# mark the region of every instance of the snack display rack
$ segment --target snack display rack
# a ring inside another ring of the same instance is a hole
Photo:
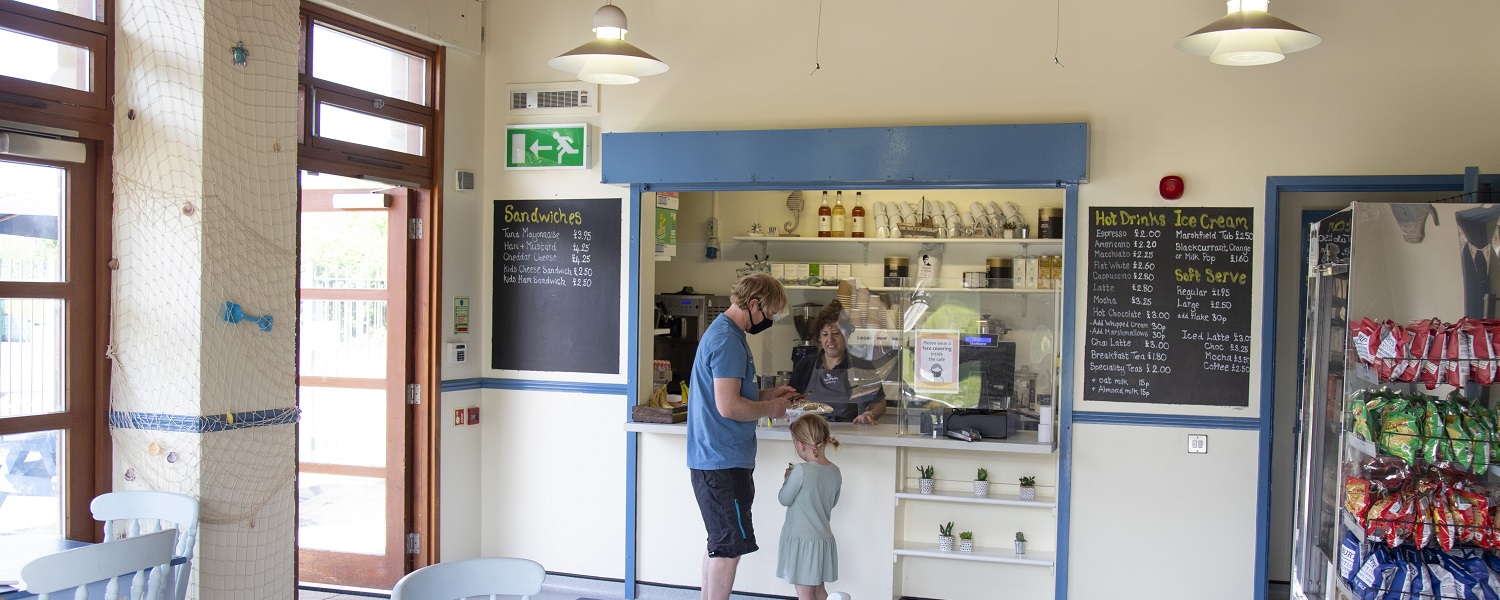
[[[1496,379],[1500,321],[1491,321],[1496,279],[1490,266],[1497,259],[1486,245],[1495,229],[1495,209],[1486,205],[1357,203],[1315,224],[1310,234],[1303,375],[1299,397],[1298,469],[1293,544],[1292,586],[1293,598],[1500,599],[1500,529],[1495,514],[1500,503],[1500,468],[1493,467],[1500,440],[1489,389]],[[1421,284],[1401,278],[1416,273]]]

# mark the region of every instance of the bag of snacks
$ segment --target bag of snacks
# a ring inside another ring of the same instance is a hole
[[[1362,529],[1367,526],[1367,513],[1371,500],[1370,482],[1360,478],[1346,475],[1345,482],[1345,508],[1348,513],[1355,518]]]
[[[1409,463],[1415,462],[1421,453],[1422,447],[1420,424],[1422,412],[1420,407],[1415,408],[1404,398],[1397,398],[1389,403],[1381,415],[1381,433],[1379,442],[1381,449],[1390,455],[1398,457]]]
[[[1395,456],[1382,455],[1373,457],[1364,457],[1359,463],[1360,471],[1364,479],[1370,483],[1372,490],[1387,494],[1402,490],[1411,479],[1411,467],[1409,463]]]

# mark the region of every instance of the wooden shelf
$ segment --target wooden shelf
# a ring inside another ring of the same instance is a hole
[[[962,244],[1039,245],[1049,245],[1062,246],[1063,239],[1027,238],[1023,239],[1009,238],[859,238],[752,236],[735,236],[732,240],[744,242],[807,243],[830,244],[902,244],[925,243]]]
[[[1030,551],[1018,557],[1013,548],[989,548],[976,546],[973,552],[961,552],[957,549],[959,541],[955,540],[955,549],[949,552],[939,551],[937,543],[900,542],[894,550],[896,556],[911,556],[949,560],[1027,565],[1051,567],[1055,566],[1055,552]]]
[[[1055,499],[1039,497],[1035,500],[1021,500],[1018,495],[1008,494],[992,494],[987,497],[976,497],[972,493],[944,492],[939,492],[932,494],[925,494],[906,492],[897,492],[895,497],[900,499],[969,504],[1011,506],[1037,508],[1054,508],[1058,505]]]

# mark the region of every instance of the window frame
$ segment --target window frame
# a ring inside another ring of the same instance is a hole
[[[113,3],[106,3],[103,22],[10,0],[0,0],[0,15],[4,15],[5,29],[66,45],[88,49],[90,57],[89,74],[90,92],[55,85],[0,75],[0,102],[40,112],[49,112],[69,118],[93,122],[108,122],[110,115],[108,103],[113,67],[112,33]]]
[[[441,105],[438,74],[441,70],[442,54],[440,47],[413,37],[365,24],[332,10],[303,2],[302,7],[299,58],[299,126],[298,130],[299,164],[303,169],[349,176],[369,174],[431,190],[437,182],[432,169],[439,161],[440,138],[437,126],[441,116],[437,107]],[[420,104],[313,77],[311,73],[312,56],[317,50],[313,43],[314,25],[327,27],[357,38],[425,59],[425,72],[421,75],[425,102]],[[413,125],[422,129],[421,154],[417,155],[318,136],[317,109],[321,103]]]

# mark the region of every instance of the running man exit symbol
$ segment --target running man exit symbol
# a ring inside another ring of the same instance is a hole
[[[589,124],[561,124],[557,125],[510,125],[506,127],[507,150],[505,168],[510,169],[585,169],[588,163]]]

